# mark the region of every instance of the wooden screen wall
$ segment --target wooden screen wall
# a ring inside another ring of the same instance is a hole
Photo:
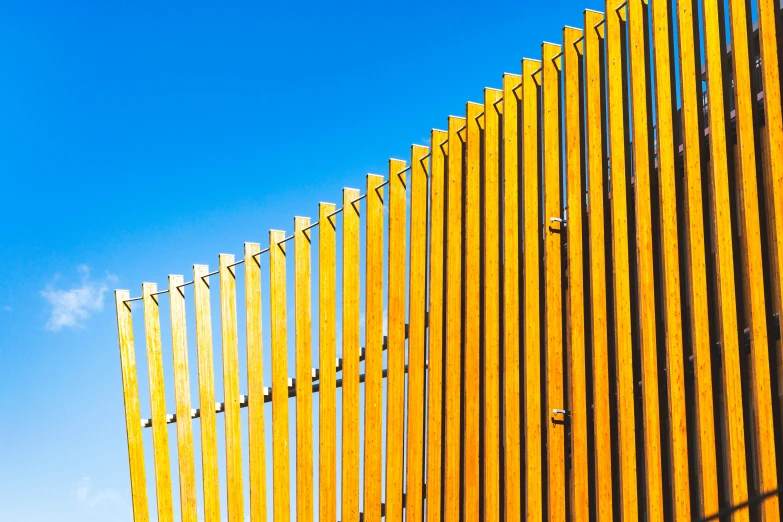
[[[134,520],[235,521],[444,521],[781,519],[783,357],[780,338],[781,284],[783,269],[783,132],[780,67],[783,19],[775,0],[737,0],[705,0],[607,0],[605,13],[584,11],[584,29],[564,27],[561,42],[542,44],[540,59],[522,59],[519,74],[506,74],[460,117],[448,117],[446,130],[432,130],[430,147],[412,146],[410,160],[390,160],[387,176],[368,175],[361,190],[343,189],[339,204],[320,203],[316,220],[294,218],[292,235],[270,230],[268,247],[246,242],[242,259],[220,254],[216,272],[195,264],[191,281],[173,274],[164,290],[146,282],[138,299],[119,289],[116,298]],[[142,303],[149,408],[141,407],[131,311],[136,300]],[[169,299],[171,342],[161,339],[160,300]],[[164,383],[164,347],[172,349],[173,381]],[[152,455],[145,461],[144,436],[151,436]],[[175,404],[167,404],[164,385],[174,389]],[[188,362],[188,343],[195,343],[197,360]],[[195,321],[195,337],[188,339],[187,321]],[[237,310],[237,283],[245,300]]]

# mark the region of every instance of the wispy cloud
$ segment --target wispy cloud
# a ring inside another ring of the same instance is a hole
[[[74,493],[76,498],[79,503],[91,509],[105,502],[115,502],[122,503],[124,500],[122,495],[116,490],[109,488],[105,488],[95,492],[90,477],[83,477],[77,482]]]
[[[3,306],[3,311],[7,312],[11,312],[13,310],[11,306],[7,305]]]
[[[90,276],[90,267],[81,264],[78,268],[81,281],[81,285],[66,289],[56,288],[51,284],[39,292],[49,304],[51,308],[50,315],[45,328],[56,333],[64,328],[83,328],[82,322],[88,318],[94,313],[103,309],[104,303],[104,294],[109,290],[108,283],[116,280],[115,276],[108,274],[100,281],[92,280]]]

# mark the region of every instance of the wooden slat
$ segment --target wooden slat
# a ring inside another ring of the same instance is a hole
[[[483,110],[483,105],[469,102],[466,107],[466,128],[465,132],[466,166],[464,177],[464,237],[463,266],[465,271],[464,278],[464,308],[463,325],[464,359],[463,363],[465,384],[469,383],[473,386],[479,386],[480,378],[480,344],[481,310],[480,296],[481,274],[480,265],[481,255],[480,230],[481,204],[481,137],[479,123],[480,114]],[[465,487],[464,488],[463,515],[466,520],[478,520],[480,496],[479,482],[480,470],[479,445],[480,431],[480,397],[478,390],[466,385],[463,389],[464,405],[464,453],[463,458]]]
[[[520,247],[519,240],[521,232],[519,206],[520,191],[519,182],[519,98],[521,75],[504,74],[503,79],[502,103],[493,104],[501,115],[502,157],[502,231],[503,236],[502,271],[503,327],[502,338],[504,371],[503,380],[503,397],[504,449],[505,455],[503,484],[505,491],[505,522],[521,522],[521,498],[520,391],[520,276]]]
[[[319,203],[319,251],[318,255],[319,295],[319,403],[319,522],[332,522],[337,520],[336,497],[337,486],[336,477],[337,462],[336,455],[336,372],[335,367],[336,351],[336,243],[335,216],[328,217],[337,207],[331,203]]]
[[[343,331],[342,335],[343,355],[342,428],[342,509],[341,522],[359,522],[359,468],[360,464],[359,439],[359,354],[360,350],[359,309],[360,294],[359,277],[359,204],[351,203],[361,195],[357,189],[344,188],[343,195],[342,281],[343,285],[342,294],[343,298],[342,309]]]
[[[376,188],[383,183],[383,176],[369,174],[366,180],[366,206],[365,213],[366,241],[365,270],[366,278],[365,289],[366,293],[365,328],[365,381],[364,448],[364,477],[383,477],[383,471],[383,343],[384,309],[383,300],[384,188]],[[364,520],[368,522],[379,522],[381,518],[383,480],[364,480]]]
[[[483,260],[483,334],[484,365],[481,370],[484,378],[483,452],[484,490],[480,493],[483,497],[483,521],[498,522],[500,518],[500,331],[500,181],[500,116],[495,104],[502,98],[502,90],[484,89],[483,120],[483,200],[482,204]]]
[[[432,130],[431,136],[430,180],[429,251],[429,300],[427,345],[428,374],[427,383],[428,387],[427,398],[427,484],[426,518],[427,522],[440,522],[443,502],[441,494],[443,481],[442,453],[443,449],[443,421],[444,345],[444,306],[445,230],[444,221],[446,198],[445,176],[447,144],[443,145],[448,135],[446,131]]]
[[[606,65],[607,77],[610,172],[612,239],[612,251],[614,274],[613,289],[617,382],[617,400],[619,440],[621,520],[636,520],[638,516],[636,461],[636,443],[634,405],[634,391],[631,320],[630,304],[631,300],[628,243],[627,177],[625,159],[623,72],[621,40],[621,18],[615,7],[621,2],[614,0],[606,0]]]
[[[286,390],[288,383],[287,313],[286,294],[286,244],[281,242],[285,237],[284,231],[270,230],[269,234],[270,256],[270,303],[272,386],[273,390]],[[290,486],[288,393],[272,393],[273,451],[273,521],[278,522],[288,522],[290,518]]]
[[[680,130],[683,146],[683,160],[685,180],[685,198],[686,240],[688,256],[688,304],[690,308],[690,328],[694,365],[698,468],[695,474],[699,481],[700,516],[704,517],[719,511],[716,452],[714,408],[713,403],[712,364],[706,271],[704,203],[703,198],[702,162],[708,159],[701,149],[702,110],[701,91],[701,62],[698,44],[698,17],[694,15],[698,8],[696,0],[680,0],[677,4],[678,53],[680,74],[681,120]],[[657,17],[658,4],[657,0],[653,7],[653,16]]]
[[[778,484],[771,391],[765,294],[764,287],[763,258],[760,233],[758,178],[754,130],[754,108],[756,97],[751,85],[751,72],[756,73],[756,56],[750,54],[749,31],[751,24],[751,15],[747,10],[750,4],[746,1],[729,0],[731,36],[731,58],[734,96],[735,123],[739,169],[735,172],[742,209],[740,218],[741,228],[741,244],[744,251],[743,264],[748,324],[750,331],[751,347],[750,351],[753,415],[756,482],[760,493],[777,490]],[[780,516],[778,496],[774,495],[762,502],[762,517],[766,520],[778,520]],[[779,150],[771,152],[780,154]]]
[[[385,503],[387,520],[397,521],[403,518],[404,455],[405,409],[406,281],[406,175],[403,171],[406,167],[406,161],[391,159],[389,163],[389,226],[388,265],[388,303],[387,307],[388,321],[388,349],[387,360],[388,374],[387,381],[386,492]]]
[[[163,522],[173,521],[173,513],[172,490],[166,413],[164,379],[161,343],[158,297],[150,295],[157,292],[157,283],[143,283],[142,289],[147,357],[148,366],[153,442],[153,450],[158,521]]]
[[[604,28],[592,29],[604,19],[602,13],[586,10],[584,16],[585,33],[584,48],[585,108],[585,134],[587,153],[588,199],[588,222],[590,273],[590,302],[592,366],[594,435],[595,497],[596,520],[606,522],[613,520],[612,489],[612,467],[609,378],[608,317],[607,300],[605,219],[604,196],[606,184],[604,171],[607,160],[604,156],[603,129],[605,115],[602,99],[602,79],[603,72],[601,56],[604,42]]]
[[[236,303],[236,282],[235,269],[227,266],[234,263],[234,254],[219,254],[219,261],[221,328],[222,351],[223,361],[223,381],[225,408],[224,412],[226,445],[226,483],[228,520],[231,522],[244,520],[241,430],[240,403]]]
[[[675,155],[678,145],[675,139],[675,122],[676,100],[673,84],[673,38],[669,24],[671,17],[670,4],[665,0],[652,0],[653,52],[655,76],[655,93],[657,124],[657,153],[661,232],[664,320],[666,331],[666,356],[670,451],[673,497],[673,514],[677,520],[686,520],[691,518],[685,386],[683,362],[682,313],[680,298],[681,283],[680,279],[677,195]]]
[[[122,375],[123,395],[127,435],[133,517],[136,522],[149,522],[149,511],[144,463],[142,431],[140,421],[140,408],[131,309],[131,304],[125,301],[131,298],[128,290],[115,290],[116,313]]]
[[[746,502],[748,498],[747,488],[741,376],[739,355],[734,266],[731,224],[731,202],[730,198],[726,134],[728,115],[723,104],[724,96],[723,71],[724,66],[722,33],[720,29],[722,6],[717,0],[705,0],[702,4],[702,12],[707,91],[712,102],[707,105],[709,128],[709,157],[711,196],[711,218],[713,222],[717,279],[718,311],[722,359],[725,457],[727,464],[728,483],[727,502],[733,506]],[[734,520],[748,520],[748,509],[734,513]]]
[[[643,0],[628,0],[628,20],[631,114],[633,122],[632,129],[632,170],[635,180],[635,209],[638,300],[638,320],[642,368],[642,402],[643,406],[646,485],[646,506],[648,520],[661,520],[663,516],[663,505],[659,401],[658,385],[656,319],[651,189],[650,129],[648,107],[646,64],[647,54],[644,26]],[[687,495],[687,489],[681,493]]]
[[[214,361],[210,304],[210,293],[209,278],[204,276],[209,273],[208,265],[193,265],[194,299],[199,390],[201,442],[202,454],[202,470],[204,509],[204,518],[206,522],[220,522],[220,510],[216,416],[215,409],[209,406],[215,404],[214,375]]]
[[[571,511],[570,516],[575,520],[589,520],[588,469],[588,435],[586,390],[585,319],[583,229],[582,217],[584,209],[582,130],[582,97],[581,72],[582,50],[575,42],[583,37],[582,30],[566,27],[563,31],[564,100],[565,130],[565,169],[567,224],[567,265],[568,269],[567,302],[567,331],[568,403],[571,437],[571,459],[569,489]]]
[[[170,305],[170,316],[172,339],[173,362],[177,423],[177,452],[178,456],[181,516],[182,522],[193,522],[197,521],[194,452],[192,430],[189,376],[185,303],[184,287],[179,287],[185,282],[182,275],[170,275],[168,281]]]
[[[257,399],[264,396],[261,308],[261,277],[259,252],[260,244],[248,242],[244,244],[244,269],[246,328],[246,339],[248,382],[248,396],[252,398],[248,403],[248,443],[249,457],[250,515],[251,521],[266,522],[266,459],[264,402]]]
[[[310,217],[294,217],[294,269],[295,283],[296,377],[296,520],[313,521],[313,452],[312,373],[311,262],[309,231],[302,230],[310,225]]]
[[[413,145],[411,151],[411,170],[410,183],[411,187],[410,234],[409,319],[408,350],[408,404],[407,413],[408,441],[405,492],[406,521],[419,522],[423,521],[423,489],[424,483],[423,466],[424,462],[425,374],[425,346],[427,270],[427,193],[428,180],[427,165],[424,158],[430,150],[423,146]]]
[[[783,318],[783,290],[781,286],[781,275],[783,275],[783,124],[779,62],[780,58],[779,53],[781,35],[777,32],[781,27],[776,27],[776,18],[781,12],[775,0],[757,0],[761,78],[764,95],[763,99],[765,128],[763,136],[766,159],[764,174],[765,191],[769,202],[766,207],[770,215],[768,219],[769,227],[773,229],[770,235],[770,257],[769,263],[773,295],[771,296],[773,312]],[[783,380],[783,342],[777,341],[778,376],[778,395],[783,399],[783,390],[780,385]]]
[[[562,51],[559,45],[544,43],[542,47],[542,123],[544,216],[544,246],[543,259],[545,279],[545,326],[544,343],[546,358],[546,395],[545,408],[547,423],[547,497],[548,517],[550,521],[565,521],[565,456],[564,441],[566,420],[564,415],[555,415],[553,409],[566,409],[564,393],[563,356],[562,264],[561,256],[564,228],[561,224],[549,222],[551,217],[563,218],[560,154],[560,60],[554,57]]]
[[[540,85],[534,73],[541,65],[541,61],[525,59],[522,63],[521,94],[522,162],[524,229],[524,286],[524,406],[525,461],[524,484],[525,520],[540,521],[543,517],[542,423],[541,370],[542,339],[541,324],[541,305],[539,287],[541,270],[539,240],[542,234],[540,201],[539,160],[540,151],[539,140],[539,107]]]
[[[443,511],[445,520],[460,520],[460,490],[461,468],[460,460],[461,420],[461,365],[462,329],[461,314],[462,292],[462,225],[463,159],[463,142],[459,131],[465,124],[465,118],[450,116],[448,120],[448,175],[446,192],[447,196],[446,281],[446,349],[445,418],[444,507]]]

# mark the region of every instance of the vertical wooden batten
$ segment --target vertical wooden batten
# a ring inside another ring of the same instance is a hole
[[[157,293],[157,283],[143,283],[142,289],[149,382],[153,445],[153,450],[158,522],[172,522],[174,517],[173,510],[172,491],[164,382],[164,373],[162,355],[158,296],[153,294]]]

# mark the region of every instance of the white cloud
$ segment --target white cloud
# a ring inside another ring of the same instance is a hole
[[[39,292],[51,306],[51,312],[45,328],[56,333],[65,327],[72,328],[81,328],[83,320],[89,318],[92,313],[102,310],[104,305],[104,295],[108,290],[108,283],[116,281],[116,277],[109,274],[101,281],[93,281],[90,277],[90,267],[81,264],[77,269],[81,277],[81,285],[67,290],[55,288],[51,285]]]
[[[91,509],[104,502],[116,502],[123,503],[123,496],[117,491],[110,488],[106,488],[96,492],[93,491],[92,482],[90,477],[84,477],[77,482],[74,493],[76,498],[79,503]]]
[[[3,307],[3,311],[10,312],[13,310],[11,306],[7,305],[6,305],[4,306]]]

